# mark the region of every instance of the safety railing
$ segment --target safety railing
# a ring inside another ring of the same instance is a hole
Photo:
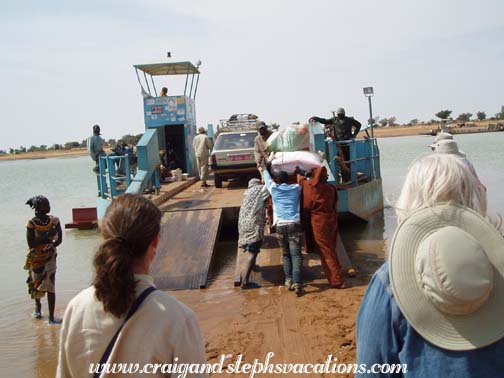
[[[337,184],[345,184],[354,187],[358,185],[360,181],[365,180],[367,181],[376,179],[381,177],[379,157],[379,149],[375,138],[357,139],[342,141],[327,141],[326,145],[327,151],[328,163],[335,178]]]
[[[125,193],[132,180],[132,175],[136,172],[132,172],[130,163],[130,159],[128,155],[120,156],[104,155],[99,158],[99,164],[98,187],[100,196],[105,199],[111,199],[121,194]]]

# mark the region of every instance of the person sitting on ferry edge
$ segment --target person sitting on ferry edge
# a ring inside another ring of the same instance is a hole
[[[57,372],[56,376],[61,378],[89,376],[90,366],[98,364],[128,363],[143,366],[156,363],[202,364],[206,362],[204,343],[195,314],[186,306],[164,291],[155,289],[153,280],[149,273],[160,239],[160,224],[162,213],[150,200],[140,195],[124,194],[112,200],[103,218],[101,228],[103,239],[94,258],[95,275],[92,286],[82,291],[70,301],[66,309],[61,332]],[[165,371],[157,370],[148,375],[154,377],[166,377]],[[207,373],[190,373],[187,377],[208,377]]]
[[[355,377],[430,377],[487,378],[501,376],[504,369],[504,359],[497,357],[504,355],[504,291],[504,239],[494,226],[486,220],[484,193],[477,184],[474,176],[460,157],[450,154],[432,154],[416,160],[410,168],[396,206],[399,225],[391,241],[388,259],[374,275],[370,282],[359,311],[356,329],[357,363],[370,367],[376,364],[401,364],[408,372],[371,374],[365,369],[356,373]]]

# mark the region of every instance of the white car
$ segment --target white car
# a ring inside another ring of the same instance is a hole
[[[214,174],[215,186],[220,189],[224,180],[235,178],[256,177],[260,177],[254,158],[254,148],[255,138],[259,135],[257,131],[253,130],[239,131],[223,132],[218,134],[211,156],[211,168]]]

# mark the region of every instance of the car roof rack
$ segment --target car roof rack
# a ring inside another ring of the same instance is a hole
[[[247,114],[234,114],[228,119],[224,119],[219,121],[218,130],[220,132],[245,131],[256,131],[261,121],[256,115],[252,114]]]

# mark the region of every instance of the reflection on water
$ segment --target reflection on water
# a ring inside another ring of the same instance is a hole
[[[232,287],[234,277],[237,248],[237,240],[233,241],[219,241],[216,246],[216,253],[215,253],[212,267],[209,273],[208,287],[217,288],[228,288]]]
[[[63,223],[71,221],[71,207],[95,206],[96,182],[91,170],[94,163],[87,157],[69,159],[53,159],[25,161],[0,162],[0,176],[8,179],[0,180],[0,205],[3,211],[0,226],[3,243],[2,261],[4,285],[0,285],[0,295],[3,301],[0,310],[0,376],[12,376],[13,372],[22,377],[53,377],[55,369],[59,327],[48,326],[46,317],[42,322],[30,318],[35,303],[27,296],[26,273],[22,268],[26,251],[25,228],[27,220],[34,215],[25,202],[29,197],[39,194],[45,195],[51,200],[52,214],[57,215]],[[341,235],[355,266],[364,274],[369,275],[383,262],[391,238],[396,227],[396,220],[392,206],[398,195],[409,165],[414,158],[422,153],[427,153],[432,137],[400,137],[380,139],[381,167],[386,208],[368,222],[341,226]],[[100,239],[96,230],[84,231],[64,231],[62,244],[58,249],[58,258],[56,315],[61,317],[68,301],[81,290],[90,284],[92,277],[92,257]],[[504,214],[504,191],[499,189],[504,179],[504,171],[501,166],[503,158],[504,133],[464,135],[456,137],[461,149],[465,151],[477,170],[482,182],[487,186],[490,212]],[[236,253],[236,230],[224,229],[217,245],[217,252],[210,275],[209,290],[175,293],[181,300],[197,297],[204,303],[225,303],[225,298],[233,289],[233,278]],[[212,322],[217,313],[208,312],[204,321]],[[43,311],[47,314],[47,300],[43,299]],[[239,297],[248,301],[252,295],[246,294]]]
[[[34,309],[34,301],[29,298],[26,283],[27,272],[22,269],[27,249],[25,223],[33,216],[33,212],[25,203],[28,198],[39,194],[47,196],[51,202],[52,214],[58,216],[63,224],[71,221],[71,207],[95,206],[95,178],[91,172],[92,162],[88,157],[68,159],[55,159],[0,162],[0,175],[6,179],[0,181],[2,220],[0,227],[3,243],[2,254],[3,280],[4,284],[0,286],[0,294],[3,304],[0,310],[0,334],[2,341],[0,345],[0,377],[12,376],[14,372],[21,377],[53,377],[55,369],[59,327],[47,325],[47,298],[42,299],[43,320],[32,319],[31,315]],[[99,241],[98,231],[94,230],[85,231],[63,230],[63,242],[58,249],[56,284],[56,316],[61,317],[69,300],[91,282],[91,258]]]

